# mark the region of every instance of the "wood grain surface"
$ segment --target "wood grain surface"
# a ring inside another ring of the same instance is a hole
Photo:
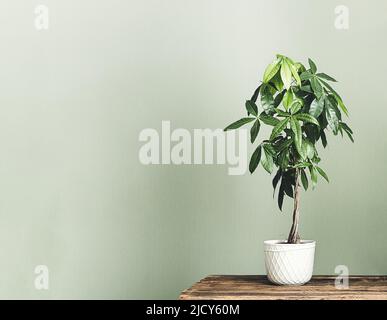
[[[349,289],[340,289],[335,287],[335,276],[314,276],[310,282],[302,286],[285,286],[273,285],[267,280],[266,276],[258,275],[212,275],[205,278],[196,283],[190,288],[183,291],[178,299],[185,300],[387,300],[387,276],[351,276],[349,279]]]

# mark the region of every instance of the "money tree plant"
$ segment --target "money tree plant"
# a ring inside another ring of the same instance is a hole
[[[348,112],[341,97],[331,86],[328,82],[337,82],[334,78],[324,73],[318,72],[316,65],[312,60],[308,59],[309,69],[299,62],[295,62],[288,57],[278,54],[275,59],[265,70],[262,82],[254,92],[250,100],[247,100],[245,104],[247,116],[231,124],[224,129],[225,131],[235,129],[247,124],[252,124],[250,131],[251,143],[255,143],[262,123],[272,127],[270,136],[259,143],[252,155],[249,165],[249,170],[252,174],[259,164],[270,174],[276,169],[272,184],[275,192],[278,185],[278,205],[281,211],[285,195],[294,199],[292,226],[287,241],[292,244],[300,242],[299,229],[300,181],[304,189],[308,189],[309,179],[314,190],[319,175],[329,182],[328,176],[320,166],[320,159],[317,148],[320,140],[323,147],[327,147],[327,130],[336,135],[345,133],[353,143],[353,133],[351,129],[342,119],[342,113],[348,116]]]

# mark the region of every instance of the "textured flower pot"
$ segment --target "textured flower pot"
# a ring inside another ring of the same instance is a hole
[[[275,284],[284,285],[300,285],[304,284],[310,280],[312,276],[313,270],[315,246],[315,241],[309,240],[305,240],[298,244],[287,244],[285,240],[269,240],[264,242],[265,264],[268,279]]]

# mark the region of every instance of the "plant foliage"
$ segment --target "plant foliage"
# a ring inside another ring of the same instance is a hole
[[[281,211],[285,195],[291,198],[294,196],[296,183],[296,174],[300,174],[301,183],[306,191],[310,185],[315,188],[319,176],[329,181],[327,174],[319,165],[320,161],[317,146],[320,140],[323,147],[327,147],[327,130],[336,135],[345,133],[353,143],[353,133],[351,129],[342,119],[343,114],[348,116],[348,111],[341,97],[331,86],[328,82],[337,82],[334,78],[324,73],[318,72],[316,65],[310,58],[308,62],[308,67],[283,55],[277,55],[275,60],[265,69],[262,83],[258,86],[250,100],[247,100],[245,105],[247,116],[229,125],[224,130],[236,129],[247,124],[253,124],[250,131],[251,143],[256,142],[262,124],[272,127],[270,137],[261,141],[256,147],[251,157],[249,169],[252,174],[260,164],[269,173],[276,171],[273,181],[274,193],[278,187],[278,204]]]

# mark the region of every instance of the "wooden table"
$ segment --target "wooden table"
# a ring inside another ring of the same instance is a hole
[[[243,275],[212,275],[205,278],[196,283],[190,288],[183,291],[178,299],[185,300],[289,300],[387,300],[387,276],[351,276],[349,279],[349,289],[337,289],[335,286],[335,276],[314,276],[310,282],[302,286],[280,286],[271,284],[265,276]]]

